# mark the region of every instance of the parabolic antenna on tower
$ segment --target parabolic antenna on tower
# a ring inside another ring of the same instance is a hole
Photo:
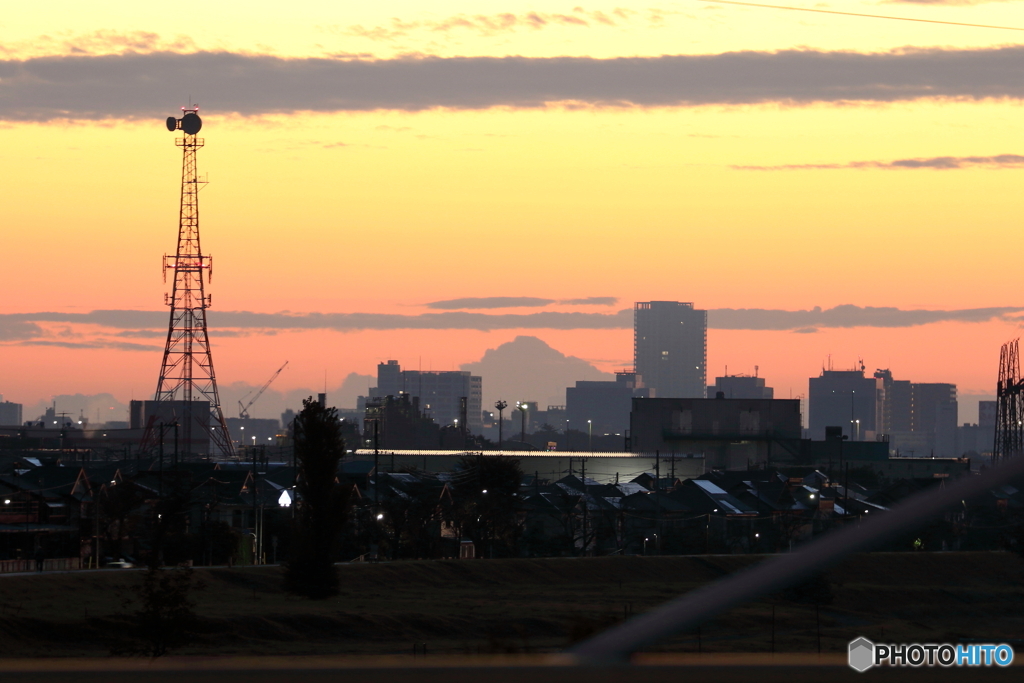
[[[197,112],[198,107],[192,110],[185,110],[181,119],[176,119],[170,116],[166,120],[166,126],[168,130],[172,132],[179,129],[190,135],[195,135],[201,130],[202,122]]]
[[[196,135],[201,130],[202,122],[198,114],[192,111],[187,111],[181,120],[181,128],[187,135]]]

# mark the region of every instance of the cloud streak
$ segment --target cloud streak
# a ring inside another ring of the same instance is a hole
[[[618,301],[618,297],[586,297],[588,298],[568,299],[560,300],[558,303],[565,305],[615,305]]]
[[[559,300],[533,297],[466,297],[447,300],[431,302],[424,305],[429,308],[447,310],[470,309],[487,309],[533,307],[543,307],[555,304],[576,306],[585,305],[613,305],[618,301],[618,297],[591,297]]]
[[[490,37],[525,30],[536,31],[555,26],[581,28],[589,28],[595,26],[619,26],[637,15],[637,11],[620,8],[608,12],[587,10],[577,6],[569,13],[528,12],[521,14],[507,12],[487,15],[483,14],[468,15],[463,13],[438,20],[405,21],[397,18],[392,19],[388,24],[369,27],[355,25],[336,31],[343,35],[368,39],[374,41],[391,42],[417,32],[426,32],[436,34],[468,33],[483,37]],[[651,10],[651,22],[656,23],[660,13]]]
[[[545,311],[530,313],[480,313],[461,311],[413,314],[335,313],[258,313],[242,311],[216,311],[209,315],[212,336],[238,336],[246,334],[271,334],[279,331],[328,330],[343,332],[410,329],[433,330],[572,329],[631,329],[633,324],[632,308],[610,313]],[[1014,320],[1015,314],[1024,313],[1024,307],[997,307],[950,310],[907,310],[891,307],[867,307],[842,305],[831,308],[790,311],[766,309],[712,309],[708,311],[709,328],[728,330],[772,330],[811,333],[823,328],[875,327],[880,328],[911,327],[942,322],[978,323],[994,320]],[[0,315],[0,329],[20,329],[19,335],[7,337],[5,341],[62,346],[94,348],[89,344],[101,344],[105,348],[123,348],[127,350],[149,350],[155,347],[122,341],[70,342],[49,339],[39,323],[83,324],[116,330],[116,337],[154,337],[167,323],[166,312],[102,310],[89,313],[62,313],[12,314]]]
[[[908,170],[920,169],[951,170],[970,168],[1011,169],[1024,168],[1024,156],[1015,154],[1002,154],[993,156],[943,157],[905,159],[891,161],[860,161],[841,163],[819,164],[790,164],[767,166],[745,165],[734,165],[730,167],[735,170],[764,171],[834,170],[859,169]]]
[[[555,303],[556,300],[532,297],[467,297],[455,299],[431,302],[426,304],[427,308],[448,310],[461,309],[486,309],[528,307],[542,307]]]
[[[0,117],[8,120],[41,121],[70,118],[87,119],[164,117],[173,106],[174,93],[189,93],[211,111],[253,115],[277,113],[391,110],[418,111],[439,108],[476,110],[497,107],[539,108],[566,102],[577,106],[676,107],[778,103],[795,105],[848,102],[892,102],[932,98],[975,100],[990,98],[1024,99],[1024,45],[990,49],[916,49],[871,54],[801,50],[770,52],[738,52],[710,55],[613,58],[427,57],[380,60],[308,58],[294,59],[223,52],[169,53],[45,57],[0,60]]]

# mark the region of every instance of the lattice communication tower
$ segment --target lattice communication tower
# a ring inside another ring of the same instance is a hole
[[[232,444],[221,407],[208,335],[206,311],[211,305],[212,298],[205,294],[204,279],[212,273],[212,257],[202,254],[200,239],[198,192],[204,181],[197,178],[196,151],[204,146],[204,139],[196,137],[202,127],[197,107],[184,108],[181,119],[167,118],[167,128],[171,131],[182,130],[185,136],[174,141],[183,151],[179,228],[176,255],[171,259],[165,254],[163,268],[165,282],[169,270],[173,272],[173,285],[171,295],[165,295],[165,303],[170,306],[169,329],[154,402],[182,402],[184,415],[176,415],[184,444],[192,443],[193,434],[207,432],[210,440],[210,451],[229,457],[233,455]],[[154,418],[150,417],[143,441],[143,448],[154,445],[156,440]],[[191,405],[193,401],[209,403],[209,413],[192,414]]]
[[[1024,450],[1024,381],[1021,377],[1018,344],[1016,339],[1001,346],[999,376],[997,387],[997,413],[993,457],[995,463],[1014,457],[1020,456]]]

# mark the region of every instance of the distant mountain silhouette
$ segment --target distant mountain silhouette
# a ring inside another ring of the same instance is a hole
[[[565,405],[565,387],[573,386],[577,380],[613,380],[615,375],[601,371],[586,361],[576,357],[564,355],[539,338],[531,336],[518,336],[512,341],[486,351],[479,362],[463,364],[459,367],[483,378],[484,408],[491,410],[496,399],[503,398],[513,407],[516,401],[537,401],[543,410],[548,405]]]

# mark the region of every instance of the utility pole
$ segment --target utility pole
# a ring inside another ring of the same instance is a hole
[[[581,555],[586,557],[587,551],[587,522],[588,510],[587,489],[587,485],[585,473],[585,457],[581,461],[581,478],[583,485],[583,513],[582,536],[582,544]]]
[[[291,505],[290,505],[292,517],[294,519],[296,515],[297,499],[297,491],[298,475],[295,442],[295,428],[297,417],[293,419],[291,428],[292,440],[292,458],[293,480]]]
[[[158,428],[159,432],[159,497],[162,503],[163,493],[163,482],[164,460],[164,440],[165,426],[161,421]]]
[[[259,534],[258,515],[257,492],[257,455],[255,446],[252,450],[252,524],[254,536],[253,551],[254,549],[253,565],[259,565]]]
[[[374,483],[375,505],[375,513],[379,507],[379,423],[379,419],[375,419],[373,424],[374,426]]]
[[[660,450],[656,450],[655,485],[655,549],[655,554],[660,556],[660,550],[659,546],[660,542],[660,510],[661,510],[659,493],[660,489]]]

